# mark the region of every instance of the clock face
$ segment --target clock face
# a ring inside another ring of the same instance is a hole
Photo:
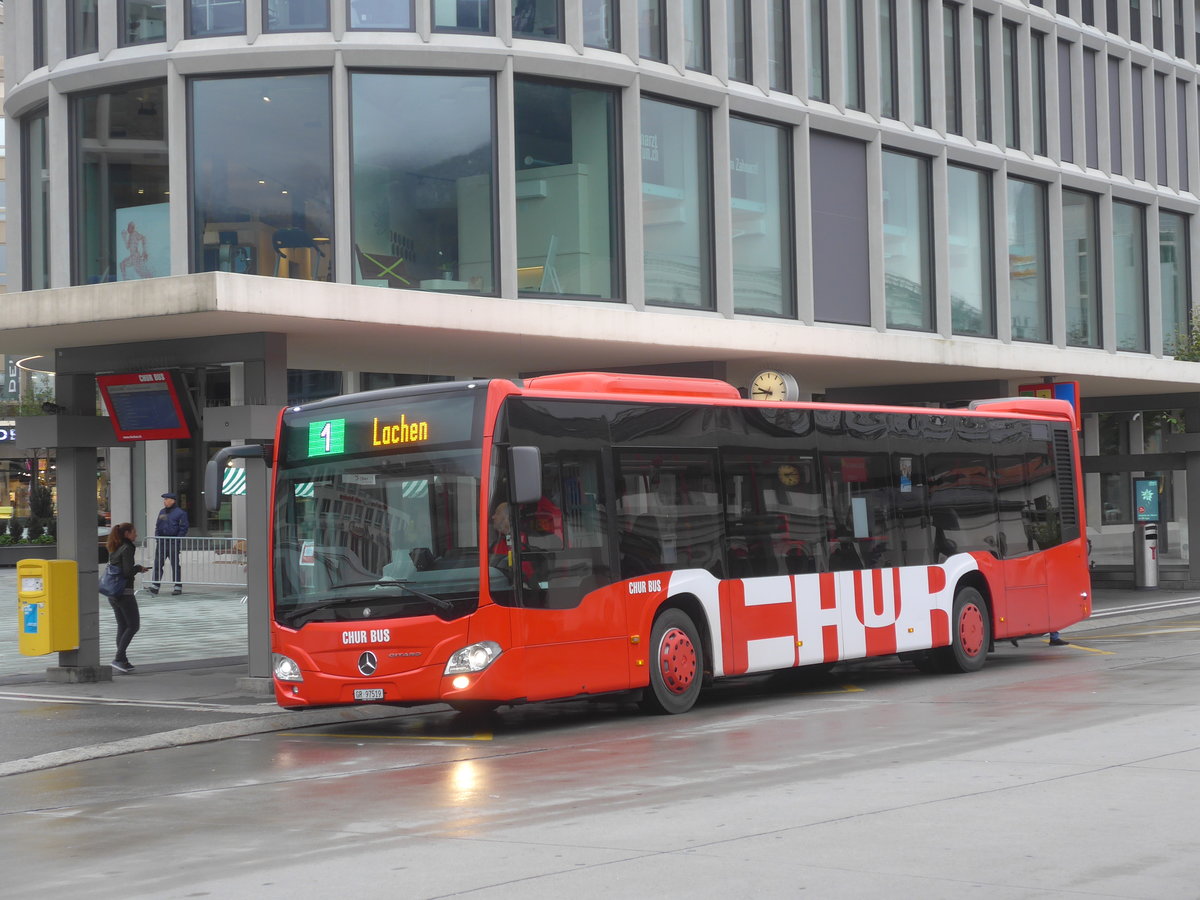
[[[791,401],[798,399],[798,389],[795,379],[787,374],[769,370],[759,373],[752,381],[750,387],[750,399],[764,401],[776,402]]]
[[[798,484],[800,480],[800,473],[796,466],[786,464],[779,466],[777,471],[777,475],[781,483],[786,486],[794,486]]]

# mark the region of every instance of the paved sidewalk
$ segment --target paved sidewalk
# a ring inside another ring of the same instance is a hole
[[[242,601],[246,591],[239,589],[199,589],[186,586],[182,595],[172,596],[169,584],[157,597],[138,589],[141,630],[130,645],[129,656],[136,665],[229,657],[245,657],[247,653],[247,606]],[[19,654],[17,624],[17,581],[15,568],[0,568],[0,602],[10,604],[11,615],[0,623],[0,681],[9,676],[40,676],[38,680],[44,680],[46,667],[57,665],[57,653],[41,657],[26,657]],[[109,663],[115,651],[115,621],[107,600],[100,597],[100,628],[101,663]],[[139,589],[143,576],[138,577]]]
[[[0,735],[0,776],[30,772],[94,758],[315,725],[417,715],[445,707],[439,705],[402,709],[384,706],[363,706],[296,712],[281,711],[270,698],[252,696],[238,687],[246,672],[246,607],[238,593],[187,592],[177,597],[166,595],[141,600],[142,628],[129,652],[137,667],[136,671],[99,684],[59,684],[46,682],[46,667],[57,664],[57,655],[27,658],[18,654],[15,569],[0,569],[0,596],[8,596],[13,611],[7,625],[0,623]],[[1200,592],[1097,590],[1092,618],[1063,631],[1068,639],[1092,630],[1124,624],[1173,618],[1200,611]],[[112,617],[106,606],[101,611],[101,642],[106,654],[112,650]]]

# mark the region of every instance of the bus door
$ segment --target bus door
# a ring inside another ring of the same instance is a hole
[[[1040,552],[1045,537],[1040,531],[1043,518],[1038,509],[1045,502],[1033,496],[1034,483],[1042,478],[1037,470],[1045,469],[1054,481],[1049,456],[1032,453],[997,455],[995,459],[997,492],[999,511],[999,555],[1003,560],[1006,597],[1004,608],[996,611],[1007,620],[1003,623],[997,622],[998,637],[1006,633],[1016,635],[1044,632],[1048,628],[1047,575],[1045,558]]]
[[[527,697],[532,700],[629,688],[625,593],[609,586],[614,579],[610,566],[607,514],[599,454],[542,451],[543,495],[538,502],[521,505],[514,525],[519,533],[520,600],[514,614],[516,642],[524,647],[527,664]]]

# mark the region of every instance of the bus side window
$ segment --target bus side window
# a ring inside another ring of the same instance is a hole
[[[649,516],[657,526],[658,571],[689,568],[702,568],[719,575],[722,570],[722,530],[720,498],[718,494],[714,459],[706,452],[664,451],[622,451],[616,455],[618,493],[617,510],[622,527],[622,550],[638,551],[632,544],[642,543],[641,555],[645,556],[651,545],[650,519],[638,519]],[[622,577],[637,577],[626,573],[642,567],[630,551],[626,560],[622,552]]]
[[[822,458],[826,503],[829,514],[827,541],[829,560],[828,568],[832,571],[884,567],[895,564],[899,561],[891,532],[893,517],[891,465],[888,453],[870,453],[839,455],[826,454]]]
[[[997,516],[991,455],[966,454],[930,454],[927,458],[930,514],[934,535],[934,548],[938,562],[956,553],[972,551],[1000,552],[997,536]]]
[[[769,456],[726,450],[722,454],[727,535],[726,548],[730,578],[759,577],[783,574],[803,574],[817,571],[821,554],[821,500],[815,478],[814,451],[790,451]]]
[[[554,453],[543,450],[543,495],[538,502],[525,505],[522,510],[522,554],[533,573],[523,594],[526,605],[536,608],[567,609],[578,606],[586,594],[611,580],[611,573],[606,563],[607,526],[599,456],[595,454]]]

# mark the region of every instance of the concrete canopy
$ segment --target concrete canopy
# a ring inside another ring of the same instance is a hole
[[[778,367],[794,374],[804,389],[1003,379],[1016,383],[1041,380],[1046,374],[1080,381],[1083,396],[1171,393],[1195,388],[1196,368],[1192,363],[1132,354],[926,334],[745,318],[591,301],[568,302],[442,294],[214,272],[146,280],[8,294],[0,334],[0,352],[23,357],[43,355],[32,367],[52,369],[56,349],[255,332],[286,334],[289,367],[483,376],[537,371],[661,365],[706,360],[726,363],[731,380],[745,379],[762,367]]]

